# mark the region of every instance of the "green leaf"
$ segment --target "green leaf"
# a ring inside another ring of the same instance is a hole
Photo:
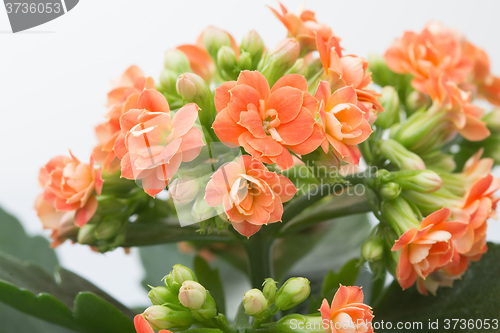
[[[54,250],[50,248],[49,243],[44,237],[40,236],[31,237],[27,235],[19,221],[14,217],[1,208],[0,209],[0,252],[6,253],[25,261],[33,262],[51,272],[55,271],[55,270],[58,265],[58,260]]]
[[[134,332],[133,324],[131,320],[133,314],[122,305],[84,279],[62,268],[57,274],[57,279],[43,269],[32,264],[21,262],[11,256],[0,254],[0,301],[18,310],[48,322],[62,326],[78,332],[99,333],[108,333],[115,332],[119,333]],[[83,308],[99,309],[92,320]],[[106,317],[113,318],[115,327],[121,330],[109,330],[109,324]],[[100,296],[87,293],[80,294],[81,290],[92,291]]]
[[[471,264],[462,280],[455,281],[453,288],[440,288],[435,296],[423,296],[418,293],[415,286],[403,292],[396,281],[390,286],[379,305],[374,310],[376,322],[384,321],[393,323],[402,322],[423,322],[423,329],[418,332],[432,332],[445,331],[445,319],[463,319],[467,320],[488,319],[499,319],[500,299],[500,285],[497,280],[500,275],[500,244],[488,244],[489,250],[480,261]],[[492,332],[497,330],[481,328],[468,328],[462,329],[458,326],[454,329],[450,329],[449,332]],[[433,330],[428,327],[429,320],[433,322],[439,320],[439,330]],[[394,330],[380,330],[376,332],[397,332]]]
[[[332,270],[326,275],[322,286],[321,293],[322,296],[328,298],[333,298],[334,295],[340,284],[350,286],[354,284],[359,273],[359,259],[355,258],[347,262],[337,274]]]
[[[194,259],[194,267],[196,275],[200,284],[202,284],[210,293],[216,302],[218,313],[225,313],[225,305],[224,290],[222,282],[220,278],[219,271],[218,269],[212,269],[209,265],[204,259],[198,256]]]

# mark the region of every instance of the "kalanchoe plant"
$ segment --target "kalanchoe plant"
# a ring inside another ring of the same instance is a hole
[[[309,9],[292,14],[280,3],[280,10],[271,9],[288,31],[288,37],[269,49],[255,30],[242,37],[240,44],[227,32],[211,26],[205,30],[195,44],[185,44],[166,52],[163,71],[156,82],[135,66],[128,68],[108,94],[106,120],[95,128],[98,143],[87,165],[71,155],[54,157],[40,170],[39,179],[43,192],[34,204],[44,227],[52,231],[53,247],[67,240],[87,244],[98,251],[166,243],[179,243],[197,250],[201,256],[226,260],[247,274],[252,289],[246,292],[234,322],[227,318],[220,300],[189,268],[178,264],[164,279],[164,286],[152,287],[148,295],[153,304],[134,318],[137,333],[166,332],[339,332],[372,332],[373,311],[365,302],[362,289],[354,286],[359,266],[366,263],[374,275],[370,301],[376,303],[383,294],[386,275],[390,272],[404,290],[415,285],[421,294],[436,294],[439,287],[450,287],[465,274],[471,262],[478,261],[487,252],[486,235],[488,220],[496,216],[500,180],[490,173],[499,160],[498,141],[500,134],[499,110],[489,112],[473,102],[480,98],[500,107],[500,78],[491,74],[488,55],[457,33],[433,22],[419,32],[405,32],[382,57],[364,58],[344,52],[340,38]],[[348,262],[338,274],[332,272],[325,277],[322,289],[317,287],[318,277],[288,277],[290,265],[283,262],[299,250],[306,253],[314,248],[316,238],[296,245],[297,240],[329,231],[329,220],[356,214],[372,214],[378,222],[359,246],[359,261]]]

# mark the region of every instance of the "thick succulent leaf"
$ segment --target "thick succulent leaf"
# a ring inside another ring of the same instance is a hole
[[[400,286],[395,282],[390,286],[382,300],[374,310],[376,322],[384,321],[393,323],[402,322],[423,322],[423,329],[418,332],[428,332],[447,331],[460,333],[471,332],[493,332],[498,330],[492,328],[494,319],[499,320],[500,298],[500,285],[497,280],[500,275],[500,244],[489,244],[489,250],[480,261],[471,264],[462,280],[456,281],[452,288],[443,288],[439,289],[436,296],[423,296],[418,293],[415,287],[402,291]],[[446,329],[446,319],[458,319],[467,321],[466,329],[461,328],[462,323],[458,322],[457,326],[453,328],[454,322],[450,322],[451,328]],[[429,329],[428,322],[438,322],[439,326],[438,330]],[[489,319],[491,329],[486,329],[484,319]],[[378,329],[377,332],[396,332],[396,330],[388,330]],[[478,327],[478,319],[482,319],[483,327]],[[469,321],[474,324],[469,326]]]

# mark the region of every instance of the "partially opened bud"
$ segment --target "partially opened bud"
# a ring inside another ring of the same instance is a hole
[[[175,303],[177,302],[177,298],[169,289],[165,287],[160,286],[158,287],[151,287],[151,289],[148,294],[148,296],[153,304],[156,305],[162,305],[166,303]]]
[[[175,204],[184,205],[193,201],[195,198],[199,190],[199,185],[197,181],[189,178],[176,178],[169,186],[168,191],[169,195],[173,200]]]
[[[275,48],[270,51],[265,57],[263,61],[258,65],[261,72],[268,80],[270,85],[274,84],[281,77],[293,66],[299,57],[300,53],[300,46],[298,41],[292,38],[288,38],[278,43]]]
[[[207,297],[207,291],[202,285],[197,282],[193,281],[185,281],[182,285],[179,291],[179,295],[178,297],[181,304],[186,307],[192,310],[200,310],[205,301]]]
[[[164,66],[165,69],[170,70],[174,72],[178,75],[185,72],[190,72],[191,70],[188,59],[184,53],[180,51],[175,49],[165,51]]]
[[[298,305],[307,299],[310,293],[310,283],[308,279],[300,277],[291,278],[285,282],[285,283],[278,291],[276,297],[275,303],[276,307],[282,310],[287,310]]]
[[[176,85],[177,92],[182,98],[188,102],[194,102],[198,99],[203,97],[206,92],[206,84],[204,80],[199,76],[195,74],[191,73],[183,73],[178,77]]]
[[[193,319],[191,313],[187,310],[180,306],[169,304],[164,305],[154,305],[147,308],[143,314],[144,317],[153,328],[157,330],[165,329],[172,330],[183,330],[187,329],[192,325]]]
[[[217,59],[217,54],[220,48],[227,46],[231,47],[231,40],[228,34],[222,30],[212,26],[206,29],[203,34],[203,41],[205,48],[212,58],[215,60]]]
[[[422,170],[426,168],[423,160],[416,154],[406,149],[403,145],[396,141],[391,139],[380,141],[379,146],[380,152],[393,164],[398,168],[404,170]]]
[[[243,300],[243,304],[246,314],[250,316],[259,317],[265,314],[268,308],[268,302],[266,298],[262,292],[258,289],[253,289],[245,293]]]
[[[270,304],[274,303],[277,291],[277,281],[271,278],[267,278],[264,283],[263,286],[263,293],[266,298]]]
[[[385,111],[386,112],[379,113],[375,124],[380,127],[385,129],[390,127],[394,124],[399,123],[400,119],[400,107],[399,98],[396,90],[391,86],[387,86],[382,89],[381,94],[382,94],[381,103]]]

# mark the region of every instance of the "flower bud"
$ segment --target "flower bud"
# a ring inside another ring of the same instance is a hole
[[[491,132],[495,134],[496,133],[500,133],[500,109],[497,109],[485,115],[482,120],[486,122],[486,125]]]
[[[175,204],[182,205],[192,202],[195,198],[199,190],[199,185],[197,181],[191,179],[186,177],[187,178],[177,178],[169,184],[168,192],[170,196],[173,200]]]
[[[231,40],[228,34],[222,30],[212,26],[206,29],[203,34],[203,41],[205,48],[212,58],[216,61],[218,52],[223,46],[227,46],[231,47]]]
[[[208,293],[206,295],[206,299],[205,301],[199,310],[192,310],[192,313],[196,320],[201,321],[199,322],[209,321],[216,317],[217,315],[217,310],[215,301],[212,296]]]
[[[366,261],[371,262],[381,260],[383,259],[384,251],[384,246],[383,241],[381,237],[377,235],[373,235],[366,241],[362,247],[362,256]]]
[[[178,78],[179,75],[175,72],[171,70],[167,69],[165,69],[160,73],[160,77],[159,81],[160,85],[162,91],[167,93],[171,95],[178,96],[177,90],[176,86]]]
[[[400,171],[391,173],[391,179],[401,185],[404,190],[412,190],[421,192],[426,193],[434,192],[442,187],[443,183],[440,177],[436,172],[429,170],[404,170]]]
[[[416,154],[410,151],[398,142],[391,139],[379,141],[379,148],[382,155],[386,157],[390,162],[400,169],[407,170],[422,170],[426,168],[425,164],[421,158]]]
[[[166,303],[177,303],[177,298],[169,289],[165,287],[160,286],[158,287],[150,287],[151,289],[148,294],[148,296],[153,304],[156,305],[162,305]]]
[[[404,192],[404,196],[407,200],[411,202],[425,215],[430,214],[444,207],[452,207],[460,202],[460,197],[450,193],[447,189],[442,188],[437,191],[430,193],[424,193],[416,191],[411,190],[407,190]]]
[[[423,108],[427,108],[431,105],[431,100],[428,95],[416,90],[415,90],[408,94],[408,95],[406,99],[406,104],[407,108],[411,111],[415,111]]]
[[[218,50],[217,57],[217,65],[223,78],[227,80],[236,80],[238,76],[239,72],[237,65],[237,59],[236,55],[234,51],[231,47],[227,46],[223,46]]]
[[[398,184],[393,182],[388,182],[390,183],[383,184],[380,189],[380,194],[383,198],[387,200],[391,200],[396,198],[400,195],[401,191],[401,185]]]
[[[152,327],[154,329],[159,330],[163,329],[168,330],[172,329],[179,330],[183,330],[187,329],[192,325],[193,319],[191,313],[187,310],[179,306],[171,304],[167,304],[165,305],[154,305],[149,307],[144,311],[143,315],[144,317]]]
[[[240,55],[239,59],[238,60],[238,68],[240,71],[247,70],[252,70],[256,67],[252,66],[252,61],[251,56],[248,52],[244,52],[244,50]]]
[[[106,219],[98,224],[94,234],[97,239],[102,240],[109,240],[115,237],[121,232],[123,228],[123,224],[121,220],[113,219]]]
[[[298,314],[291,314],[284,317],[278,321],[273,331],[277,333],[322,333],[326,332],[326,328],[324,324],[323,320],[321,316],[306,316]]]
[[[97,240],[95,236],[95,232],[97,228],[97,225],[93,224],[86,224],[79,230],[77,238],[78,242],[78,243],[83,244],[93,245]]]
[[[265,314],[268,308],[268,302],[261,290],[257,289],[253,289],[245,293],[243,300],[243,304],[245,311],[247,315],[256,317],[260,317]]]
[[[179,264],[173,265],[173,270],[166,276],[164,278],[166,286],[173,292],[177,294],[182,284],[186,281],[193,281],[197,282],[197,279],[193,271],[187,267]]]
[[[292,38],[288,38],[277,44],[276,47],[267,54],[263,62],[259,64],[260,71],[268,80],[270,85],[272,85],[290,69],[295,63],[299,57],[300,51],[300,46],[298,41]]]
[[[391,86],[385,86],[381,92],[382,96],[380,101],[384,108],[385,112],[379,113],[375,124],[380,127],[386,129],[390,127],[395,123],[399,123],[400,119],[400,104],[398,95],[396,90]]]
[[[306,300],[310,293],[310,283],[308,279],[300,277],[295,278],[291,278],[285,282],[285,284],[281,287],[277,293],[275,303],[276,307],[282,310],[287,310],[296,306]]]
[[[243,36],[240,47],[241,52],[240,59],[241,62],[241,56],[245,53],[249,54],[251,59],[251,69],[255,69],[262,57],[265,47],[263,40],[260,36],[255,30],[252,30]]]
[[[216,209],[208,205],[207,201],[202,197],[198,197],[195,202],[191,210],[191,212],[194,218],[198,221],[204,221],[212,217],[219,215],[219,214]]]
[[[195,74],[191,73],[183,73],[178,77],[176,85],[177,92],[182,98],[188,102],[195,102],[197,98],[199,98],[205,94],[206,90],[206,85],[203,79],[199,76]]]
[[[165,51],[164,66],[165,69],[170,70],[174,72],[178,75],[185,72],[190,72],[191,70],[188,59],[184,53],[180,51],[175,49]]]
[[[406,200],[400,197],[393,200],[386,200],[382,202],[381,209],[381,214],[385,222],[389,224],[394,231],[400,236],[410,229],[419,227],[420,222],[417,218],[414,210]]]
[[[450,172],[454,171],[456,167],[456,163],[454,159],[453,155],[444,153],[440,150],[435,150],[425,154],[421,156],[425,163],[428,168],[434,170],[438,170],[446,172]]]
[[[277,281],[271,278],[267,278],[263,284],[263,293],[266,298],[270,304],[274,303],[277,291]]]
[[[200,310],[205,301],[207,297],[207,291],[202,285],[197,282],[191,281],[185,281],[182,285],[179,291],[179,295],[178,297],[181,304],[186,307],[192,310]]]

